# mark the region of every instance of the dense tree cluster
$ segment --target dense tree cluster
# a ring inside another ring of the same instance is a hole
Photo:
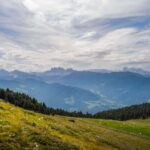
[[[95,118],[109,119],[116,120],[120,120],[125,121],[123,120],[138,119],[142,119],[149,118],[150,116],[150,103],[143,103],[145,104],[135,105],[131,106],[118,109],[111,110],[100,112],[96,114],[95,113]]]
[[[68,116],[75,117],[84,117],[89,118],[106,119],[121,120],[140,119],[140,118],[144,119],[150,117],[150,103],[146,103],[138,105],[135,105],[118,109],[116,109],[100,112],[93,115],[88,113],[85,114],[81,112],[69,112],[62,109],[56,109],[47,107],[45,103],[41,103],[36,100],[35,98],[31,98],[31,97],[27,95],[22,93],[14,92],[8,89],[4,90],[5,89],[0,89],[0,99],[2,99],[10,103],[28,110],[30,110],[41,113],[45,114],[58,115]]]
[[[31,97],[27,95],[22,93],[14,92],[8,89],[4,90],[5,89],[0,89],[0,99],[3,99],[5,101],[15,105],[23,108],[29,110],[33,110],[33,111],[45,114],[58,115],[68,116],[75,117],[88,117],[86,118],[92,117],[92,115],[87,113],[88,114],[85,114],[81,112],[69,112],[62,109],[56,109],[47,107],[45,103],[41,103],[36,100],[35,98],[31,98]]]

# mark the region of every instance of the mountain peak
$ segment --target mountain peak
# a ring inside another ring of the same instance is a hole
[[[54,67],[49,70],[44,72],[45,74],[50,75],[66,75],[70,74],[75,71],[76,70],[74,70],[71,68],[67,68],[67,69],[59,67]]]

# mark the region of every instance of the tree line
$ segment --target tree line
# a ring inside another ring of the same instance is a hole
[[[133,119],[145,119],[150,117],[150,103],[145,103],[138,105],[134,105],[127,107],[116,109],[100,112],[94,115],[96,119],[97,118],[106,119],[119,120],[123,121]]]
[[[2,99],[5,101],[10,103],[28,110],[31,110],[40,113],[51,115],[58,115],[74,117],[92,118],[101,119],[107,119],[118,120],[125,121],[123,120],[138,119],[145,119],[150,117],[150,103],[144,103],[139,105],[135,105],[127,107],[105,111],[96,113],[97,114],[84,113],[80,111],[78,113],[77,111],[71,112],[66,111],[62,109],[56,109],[48,107],[45,103],[38,102],[36,99],[31,97],[26,94],[12,91],[13,90],[7,89],[0,89],[0,99]]]
[[[69,112],[62,109],[57,109],[51,108],[45,105],[47,104],[39,102],[37,101],[39,100],[35,100],[37,99],[31,97],[26,94],[17,92],[15,92],[7,88],[8,89],[0,89],[0,99],[4,100],[5,101],[15,105],[16,106],[18,106],[28,110],[30,110],[40,113],[54,115],[59,115],[75,117],[82,117],[91,118],[92,116],[91,114],[87,113],[85,114],[80,111],[79,112],[73,111],[75,112]]]

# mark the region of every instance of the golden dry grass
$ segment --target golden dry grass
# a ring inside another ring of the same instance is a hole
[[[119,149],[124,150],[149,150],[150,144],[150,140],[148,136],[144,137],[140,135],[128,131],[124,131],[120,129],[114,128],[107,125],[101,124],[91,119],[86,119],[72,118],[60,116],[50,116],[36,113],[19,108],[7,103],[0,101],[0,150],[19,149],[52,150],[74,150],[78,149],[83,150],[115,150]],[[140,123],[144,125],[144,122]]]

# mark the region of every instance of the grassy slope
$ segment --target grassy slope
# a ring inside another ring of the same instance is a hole
[[[105,120],[99,119],[80,119],[82,120],[88,123],[89,123],[103,127],[116,130],[116,131],[120,131],[125,133],[129,133],[129,134],[138,136],[149,139],[150,141],[150,119],[142,120],[143,119],[139,120],[136,120],[122,121]]]
[[[57,116],[49,116],[36,113],[19,108],[9,104],[3,103],[5,102],[0,101],[0,150],[22,149],[26,149],[25,148],[38,150],[42,149],[47,150],[51,149],[52,150],[74,150],[78,149],[85,150],[113,150],[117,149],[128,150],[149,150],[150,144],[150,120],[144,120],[146,121],[139,120],[123,122],[103,120],[85,119],[79,119]]]

